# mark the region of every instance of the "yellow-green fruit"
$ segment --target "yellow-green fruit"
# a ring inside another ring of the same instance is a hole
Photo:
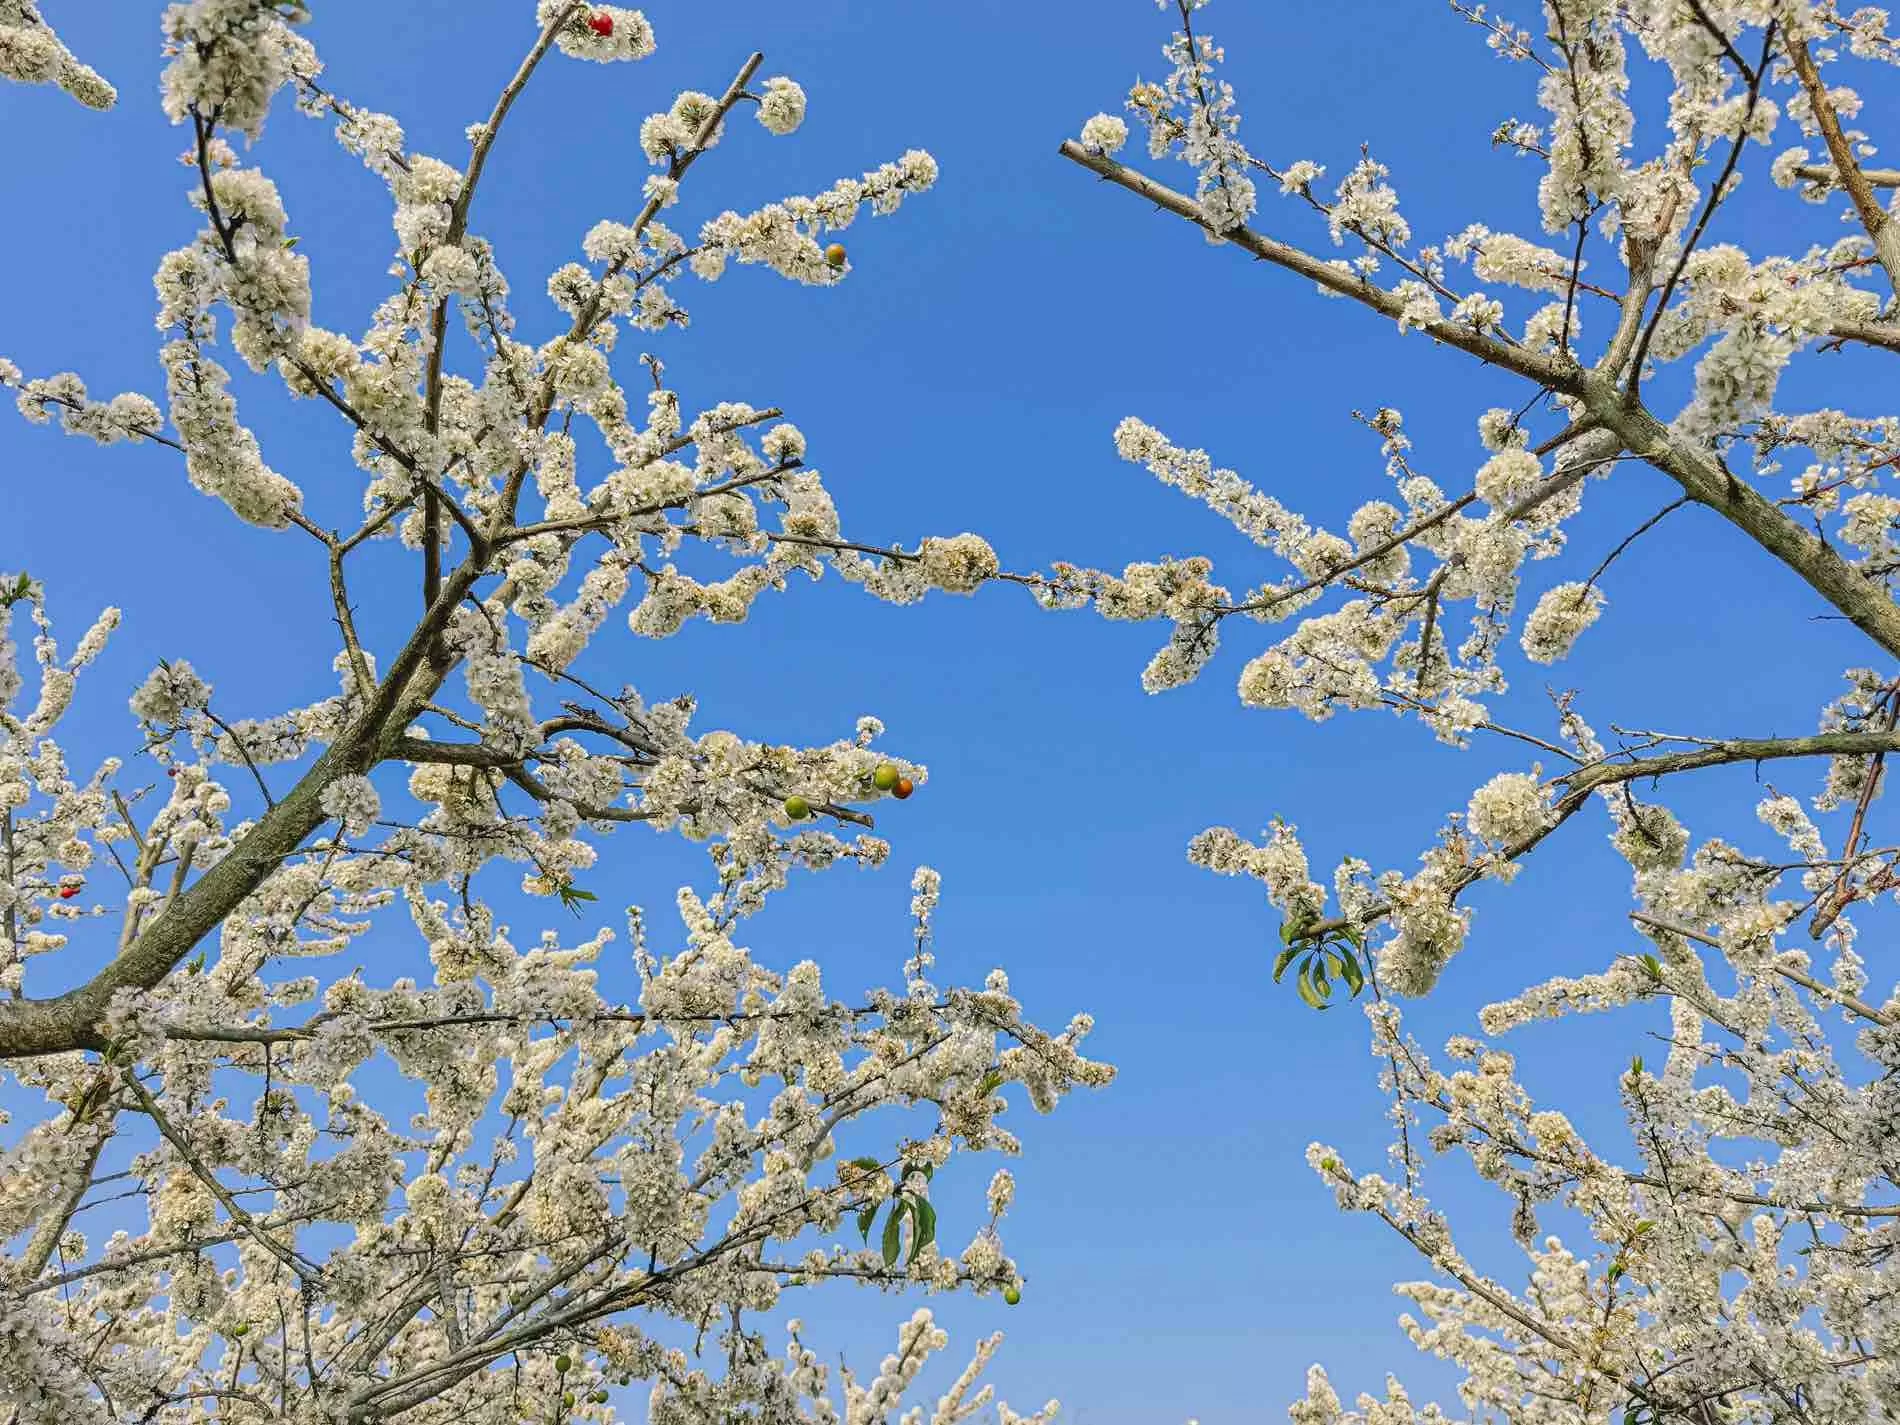
[[[572,1359],[564,1354],[556,1357],[554,1364],[557,1373],[565,1374],[572,1368]]]
[[[571,1408],[576,1404],[576,1396],[571,1392],[565,1392],[562,1398],[564,1405]]]
[[[241,1322],[232,1327],[229,1334],[234,1337],[241,1337],[247,1334],[250,1329],[248,1323]]]
[[[1019,1304],[1021,1297],[1021,1292],[1016,1286],[1010,1286],[1004,1290],[1003,1297],[1006,1304],[1012,1306]]]
[[[811,815],[811,807],[807,799],[801,796],[794,795],[785,799],[784,810],[787,816],[793,820],[801,820]]]
[[[899,772],[893,764],[883,763],[877,766],[873,774],[873,784],[880,791],[890,791],[895,787],[900,778]]]
[[[609,1395],[607,1391],[603,1390],[596,1390],[590,1394],[588,1398],[590,1403],[599,1404],[605,1404],[609,1399]]]
[[[825,249],[824,256],[827,263],[834,269],[840,269],[845,265],[847,258],[846,248],[841,244],[833,243]]]

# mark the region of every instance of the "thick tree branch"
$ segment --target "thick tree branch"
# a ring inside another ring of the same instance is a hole
[[[1874,194],[1872,185],[1860,168],[1850,141],[1843,132],[1835,106],[1806,42],[1789,38],[1786,48],[1796,74],[1808,98],[1815,123],[1820,129],[1832,162],[1834,179],[1847,191],[1862,226],[1873,243],[1875,253],[1895,293],[1900,295],[1900,231]]]
[[[1872,188],[1889,188],[1900,187],[1900,169],[1880,168],[1860,168],[1860,176]],[[1840,184],[1840,175],[1831,165],[1799,165],[1794,171],[1797,176],[1805,181]]]
[[[1435,318],[1423,329],[1439,341],[1530,379],[1546,389],[1584,399],[1588,414],[1601,426],[1615,433],[1625,449],[1673,478],[1692,499],[1716,511],[1786,565],[1890,655],[1900,659],[1900,611],[1881,585],[1856,571],[1817,536],[1808,532],[1743,482],[1722,469],[1711,453],[1680,440],[1604,375],[1588,373],[1571,362],[1503,344],[1458,323]],[[1395,320],[1404,304],[1391,293],[1300,250],[1240,227],[1220,235],[1195,201],[1070,140],[1059,149],[1063,156],[1228,242]],[[1900,242],[1900,230],[1889,225],[1888,233]]]
[[[472,561],[465,561],[448,581],[434,605],[399,652],[365,709],[281,800],[263,814],[229,852],[188,887],[180,881],[162,914],[139,932],[104,969],[82,986],[47,999],[22,998],[0,1002],[0,1060],[106,1047],[98,1026],[118,989],[152,989],[287,859],[326,818],[320,802],[325,789],[341,776],[365,773],[387,755],[392,731],[406,728],[440,685],[449,669],[428,664],[429,644],[480,575]]]
[[[1758,492],[1721,466],[1713,454],[1673,434],[1643,407],[1629,405],[1615,389],[1592,378],[1586,400],[1588,409],[1616,434],[1626,450],[1673,478],[1691,499],[1715,511],[1785,565],[1888,654],[1900,659],[1900,611],[1881,583],[1856,570],[1817,535],[1802,527]]]

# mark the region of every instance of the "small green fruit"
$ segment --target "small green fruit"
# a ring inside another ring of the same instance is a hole
[[[1021,1297],[1021,1292],[1016,1286],[1010,1286],[1003,1291],[1003,1299],[1007,1305],[1012,1306],[1019,1304]]]
[[[563,1405],[570,1408],[576,1404],[576,1395],[572,1392],[564,1392],[562,1399]]]
[[[564,1374],[570,1370],[573,1364],[570,1356],[563,1354],[556,1357],[554,1364],[555,1370],[559,1373]]]
[[[609,1396],[608,1392],[603,1389],[597,1389],[588,1396],[590,1403],[599,1404],[607,1403]]]
[[[787,816],[794,821],[804,819],[811,815],[811,806],[807,799],[802,796],[795,795],[784,799],[784,810]]]
[[[250,1328],[248,1323],[240,1322],[233,1326],[229,1333],[231,1336],[241,1338],[247,1334]]]
[[[873,775],[873,783],[877,790],[887,792],[892,790],[900,779],[899,771],[890,763],[881,763],[875,769]]]
[[[847,258],[847,253],[844,245],[837,243],[832,243],[825,249],[824,256],[828,265],[835,269],[841,269],[845,265]]]

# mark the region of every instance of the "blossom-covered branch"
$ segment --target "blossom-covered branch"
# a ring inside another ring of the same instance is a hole
[[[1544,123],[1504,118],[1492,139],[1537,170],[1529,236],[1472,223],[1439,242],[1416,241],[1388,167],[1361,148],[1325,198],[1320,161],[1260,159],[1244,143],[1225,51],[1204,30],[1209,0],[1162,0],[1177,18],[1164,81],[1136,84],[1121,115],[1092,116],[1062,156],[1210,238],[1529,383],[1523,405],[1477,412],[1478,468],[1446,484],[1421,469],[1398,409],[1353,414],[1377,436],[1394,498],[1371,497],[1338,533],[1316,527],[1271,492],[1131,416],[1114,431],[1118,452],[1229,522],[1291,570],[1235,596],[1200,556],[1129,565],[1120,575],[1062,564],[1039,593],[1046,605],[1174,625],[1142,680],[1155,692],[1198,677],[1238,618],[1286,627],[1240,671],[1242,702],[1319,718],[1380,707],[1420,718],[1453,747],[1493,733],[1562,763],[1490,774],[1409,869],[1380,870],[1349,854],[1323,886],[1297,829],[1278,819],[1257,840],[1214,826],[1188,848],[1197,865],[1257,881],[1283,918],[1274,978],[1289,972],[1309,1005],[1363,993],[1393,1125],[1393,1175],[1353,1169],[1321,1142],[1306,1157],[1342,1209],[1375,1216],[1430,1268],[1430,1280],[1401,1283],[1410,1341],[1455,1366],[1463,1417],[1536,1425],[1581,1422],[1849,1425],[1900,1411],[1890,1264],[1900,1240],[1900,1164],[1892,1133],[1900,987],[1860,953],[1858,917],[1900,890],[1900,852],[1875,827],[1899,713],[1900,417],[1779,406],[1782,377],[1795,363],[1854,343],[1876,360],[1899,348],[1900,243],[1853,81],[1900,63],[1886,13],[1811,0],[1624,5],[1544,0],[1538,28],[1461,0],[1451,8],[1533,84]],[[1821,704],[1816,733],[1786,738],[1596,731],[1582,713],[1589,690],[1553,694],[1554,732],[1505,727],[1490,709],[1508,691],[1510,642],[1533,664],[1555,663],[1603,622],[1629,545],[1685,535],[1698,507],[1723,517],[1742,569],[1766,556],[1865,636],[1868,655]],[[1463,892],[1574,843],[1552,833],[1594,805],[1632,876],[1632,945],[1606,947],[1600,972],[1547,979],[1486,1008],[1440,1069],[1405,1032],[1397,998],[1428,993],[1477,934]],[[1635,1058],[1616,1086],[1628,1132],[1586,1139],[1567,1114],[1535,1102],[1498,1038],[1555,1017],[1666,1004],[1662,1065]],[[1808,803],[1769,786],[1755,808],[1774,853],[1734,836],[1694,835],[1662,800],[1684,773],[1778,764],[1824,768]],[[1529,1281],[1516,1290],[1463,1255],[1448,1217],[1424,1196],[1423,1148],[1463,1155],[1499,1195]],[[1671,479],[1681,495],[1527,599],[1533,561],[1562,559],[1590,488],[1641,462]],[[1301,1425],[1441,1420],[1396,1381],[1348,1405],[1318,1365],[1289,1413]],[[1756,154],[1790,123],[1809,141],[1760,166],[1828,218],[1804,248],[1793,200],[1752,235],[1730,199]],[[1120,159],[1133,125],[1145,130],[1149,159],[1182,159],[1196,174],[1191,195]],[[1271,225],[1260,211],[1267,182],[1290,202]],[[1325,227],[1313,244],[1265,233],[1302,224]],[[1470,633],[1454,644],[1446,624],[1464,607]],[[1642,58],[1663,85],[1646,108]]]
[[[694,729],[694,699],[650,700],[586,655],[616,610],[635,636],[665,638],[696,617],[738,624],[758,597],[830,569],[894,602],[976,588],[997,566],[975,535],[924,541],[918,558],[887,568],[846,547],[836,506],[798,428],[772,403],[689,402],[627,337],[685,325],[682,285],[751,264],[822,291],[852,275],[840,232],[933,186],[937,165],[919,149],[822,192],[711,215],[691,238],[661,222],[745,107],[771,137],[800,127],[805,91],[750,55],[719,98],[689,89],[636,126],[651,172],[631,221],[600,220],[546,284],[558,321],[528,340],[494,247],[473,228],[477,184],[505,182],[503,123],[523,89],[557,61],[638,62],[657,42],[644,14],[618,5],[539,0],[531,43],[458,166],[411,148],[398,121],[330,91],[294,0],[189,0],[165,10],[164,110],[184,131],[199,233],[157,265],[165,397],[93,398],[80,375],[0,369],[23,417],[104,443],[143,444],[261,538],[283,530],[332,604],[334,695],[287,709],[239,710],[214,691],[215,645],[161,661],[132,696],[133,752],[82,772],[56,737],[79,681],[121,618],[112,608],[71,648],[55,636],[50,593],[26,571],[0,580],[0,1071],[47,1106],[0,1140],[0,1400],[22,1421],[191,1425],[234,1412],[285,1421],[608,1421],[635,1405],[621,1390],[643,1381],[651,1419],[883,1425],[945,1337],[920,1310],[875,1379],[840,1391],[794,1321],[775,1360],[766,1320],[788,1297],[832,1281],[886,1291],[1018,1293],[1024,1277],[1001,1238],[1015,1183],[999,1169],[982,1196],[931,1190],[953,1156],[1019,1150],[999,1117],[1018,1094],[1040,1112],[1113,1073],[1081,1053],[1087,1014],[1050,1033],[1025,1016],[1002,969],[966,966],[973,984],[936,983],[931,925],[940,882],[921,868],[894,987],[836,1000],[811,960],[775,964],[737,939],[797,873],[887,861],[872,809],[913,795],[929,769],[887,747],[874,716],[821,747]],[[396,248],[392,288],[356,333],[327,327],[286,195],[232,140],[255,139],[286,92],[389,189]],[[328,529],[241,417],[221,348],[336,415],[339,447],[360,470],[361,519]],[[646,913],[624,902],[621,954],[593,875],[613,833],[678,832],[708,849],[711,885],[677,890],[678,931],[650,948]],[[388,581],[357,556],[386,540],[424,607],[385,647],[358,625],[354,602]],[[519,943],[492,898],[511,864],[519,891],[576,918]],[[405,919],[414,961],[377,978],[328,968],[342,952],[374,942],[382,966]],[[954,1425],[991,1401],[973,1382],[1001,1338],[989,1337],[933,1420]],[[20,70],[34,8],[0,1],[0,70]],[[37,692],[18,671],[20,618],[30,619]]]

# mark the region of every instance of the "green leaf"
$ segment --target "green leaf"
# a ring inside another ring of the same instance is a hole
[[[1640,1076],[1643,1072],[1644,1066],[1644,1062],[1640,1054],[1632,1057],[1630,1072],[1634,1075]]]
[[[1296,978],[1296,988],[1303,1001],[1311,1008],[1323,1010],[1327,1005],[1317,983],[1311,978],[1316,956],[1307,961]]]
[[[858,1215],[858,1225],[860,1229],[861,1238],[868,1246],[868,1232],[877,1215],[879,1208],[876,1203],[860,1211]]]
[[[1365,938],[1362,931],[1351,925],[1346,925],[1340,929],[1339,934],[1357,949],[1364,950]]]
[[[1280,930],[1280,939],[1284,945],[1292,945],[1295,934],[1295,922],[1289,918],[1284,920]]]
[[[935,1235],[936,1217],[934,1207],[926,1200],[912,1197],[909,1201],[913,1224],[912,1242],[906,1263],[907,1267],[914,1263],[921,1250],[933,1240]]]
[[[1273,971],[1273,979],[1275,983],[1279,983],[1287,967],[1301,952],[1299,946],[1290,946],[1277,956]]]
[[[880,1160],[872,1156],[861,1156],[850,1160],[850,1165],[870,1171],[875,1171],[882,1167]]]
[[[1659,983],[1663,980],[1663,970],[1660,962],[1654,954],[1644,954],[1640,959],[1653,980]]]
[[[293,236],[284,240],[282,245],[284,250],[288,251],[293,249],[298,245],[301,240],[301,236]]]
[[[1611,1263],[1607,1272],[1607,1283],[1613,1287],[1623,1275],[1625,1270],[1619,1259]]]
[[[883,1261],[887,1268],[893,1265],[898,1257],[901,1243],[901,1220],[909,1205],[908,1200],[900,1198],[894,1203],[882,1235],[881,1245]]]
[[[977,1087],[978,1096],[987,1096],[992,1093],[1006,1081],[1003,1073],[999,1071],[992,1071],[981,1080]]]
[[[556,886],[556,894],[564,906],[577,916],[581,914],[581,903],[586,902],[594,902],[597,898],[594,893],[575,887],[570,884],[561,884]]]
[[[1356,954],[1342,951],[1339,955],[1341,977],[1350,988],[1352,996],[1356,998],[1361,992],[1366,982]]]

